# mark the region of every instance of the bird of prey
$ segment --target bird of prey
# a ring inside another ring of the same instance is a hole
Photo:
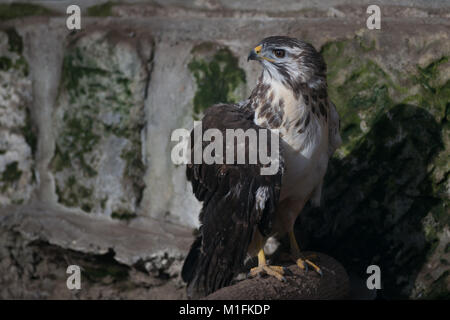
[[[284,281],[284,268],[267,264],[263,248],[267,239],[272,236],[289,235],[292,258],[300,268],[308,270],[307,265],[320,274],[320,268],[302,255],[294,235],[294,222],[306,203],[311,200],[312,205],[319,205],[324,176],[326,172],[329,159],[342,142],[339,132],[339,116],[327,93],[326,66],[322,56],[312,45],[294,38],[283,36],[273,36],[263,39],[250,53],[247,60],[257,60],[263,67],[262,73],[248,100],[235,104],[218,104],[207,109],[202,120],[202,131],[213,127],[223,132],[227,129],[263,129],[271,131],[278,130],[280,144],[279,169],[274,175],[261,175],[260,169],[264,166],[261,162],[254,164],[188,164],[186,172],[196,198],[204,203],[199,217],[200,223],[199,235],[192,245],[183,265],[182,278],[187,284],[187,293],[190,298],[202,297],[230,284],[234,277],[241,272],[245,259],[250,256],[258,256],[258,266],[250,270],[250,276],[264,273]],[[205,141],[202,146],[206,147],[209,142]],[[191,132],[192,149],[194,139]]]

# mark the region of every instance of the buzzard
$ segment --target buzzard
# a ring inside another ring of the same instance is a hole
[[[300,40],[284,36],[274,36],[263,39],[250,53],[247,60],[257,60],[263,67],[262,73],[248,100],[235,104],[218,104],[207,109],[202,120],[202,130],[214,128],[224,132],[228,129],[261,129],[279,133],[268,135],[269,139],[279,139],[279,170],[273,175],[262,175],[260,169],[264,166],[261,162],[238,164],[188,164],[186,172],[196,198],[204,203],[199,217],[201,226],[198,234],[185,260],[182,271],[182,278],[187,284],[188,297],[198,299],[230,284],[233,279],[242,269],[245,259],[250,256],[258,256],[258,266],[250,270],[251,277],[263,272],[284,281],[284,268],[267,264],[263,248],[267,239],[272,236],[289,235],[292,257],[300,268],[307,269],[308,265],[321,274],[320,268],[301,254],[293,232],[294,222],[308,200],[314,205],[319,205],[324,176],[326,172],[329,159],[342,142],[339,133],[339,116],[327,93],[326,66],[322,56],[312,45]],[[191,149],[196,144],[191,133]],[[251,146],[245,146],[246,155],[250,152]],[[204,149],[210,142],[201,142]],[[267,142],[258,141],[258,147]]]

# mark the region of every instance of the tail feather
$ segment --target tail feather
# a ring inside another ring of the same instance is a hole
[[[198,270],[198,268],[202,238],[201,236],[198,236],[192,245],[183,265],[181,274],[183,281],[184,281],[189,284],[193,279],[195,276],[196,270]]]
[[[187,284],[187,295],[189,299],[198,299],[206,296],[217,290],[230,284],[235,274],[234,275],[235,264],[239,264],[241,259],[237,262],[229,259],[221,259],[219,254],[207,255],[201,251],[202,242],[202,238],[200,235],[194,242],[184,262],[181,274],[182,278]]]

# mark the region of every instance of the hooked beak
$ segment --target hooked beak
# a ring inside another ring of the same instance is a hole
[[[260,45],[256,47],[249,53],[247,61],[252,60],[259,60],[260,56],[259,58],[259,53],[261,52],[262,46]]]

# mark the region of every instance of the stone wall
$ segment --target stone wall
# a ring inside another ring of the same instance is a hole
[[[328,66],[329,93],[341,116],[341,133],[344,143],[332,159],[327,176],[322,209],[307,208],[298,221],[297,231],[303,248],[326,252],[341,261],[349,272],[364,278],[367,265],[378,264],[382,268],[383,288],[379,295],[386,298],[405,297],[418,298],[449,297],[449,223],[450,95],[450,7],[443,2],[408,1],[394,6],[382,5],[382,29],[370,31],[365,27],[366,7],[347,1],[329,1],[327,6],[298,6],[294,0],[276,8],[265,0],[257,7],[237,2],[205,1],[133,3],[83,5],[82,31],[70,31],[65,27],[64,6],[44,7],[23,4],[19,11],[14,5],[0,4],[0,187],[0,223],[10,244],[15,238],[31,253],[48,257],[68,250],[89,255],[79,259],[102,261],[92,257],[107,255],[107,265],[117,262],[130,278],[138,270],[150,278],[160,279],[161,264],[172,270],[161,277],[180,288],[178,273],[182,258],[187,251],[200,207],[185,179],[185,167],[173,165],[170,159],[172,130],[179,128],[190,128],[205,108],[216,102],[232,102],[245,99],[255,84],[261,67],[245,60],[249,50],[266,35],[285,34],[309,41],[323,54]],[[31,293],[18,290],[2,291],[2,297],[30,297]],[[182,297],[175,288],[170,294],[159,295],[154,292],[146,297]],[[39,297],[54,297],[56,285]],[[9,249],[0,251],[1,256],[17,256]],[[63,268],[62,264],[47,264],[46,268]],[[155,255],[166,262],[154,265]],[[109,297],[88,294],[74,297]],[[7,269],[9,263],[3,262],[0,268]]]

